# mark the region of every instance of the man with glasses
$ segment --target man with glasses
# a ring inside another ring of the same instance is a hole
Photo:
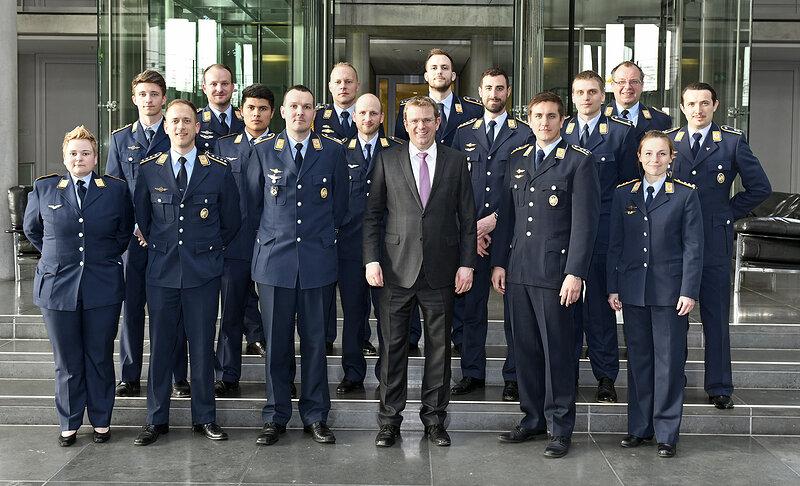
[[[607,104],[604,109],[604,115],[609,116],[617,116],[629,120],[633,123],[637,143],[641,140],[645,132],[651,130],[666,130],[672,127],[672,121],[669,115],[655,108],[646,106],[640,103],[643,87],[644,73],[638,65],[630,61],[624,61],[618,65],[611,71],[612,85],[615,101]]]

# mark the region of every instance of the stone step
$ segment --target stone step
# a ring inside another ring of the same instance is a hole
[[[738,389],[734,392],[735,409],[722,411],[708,404],[706,394],[699,388],[687,388],[681,432],[685,434],[788,435],[800,433],[800,390],[778,390],[767,392],[762,390]],[[521,417],[518,403],[498,401],[502,387],[488,385],[485,390],[458,397],[452,397],[448,409],[448,430],[505,431],[516,425]],[[0,423],[17,425],[55,425],[57,420],[53,402],[53,380],[16,380],[0,379]],[[626,388],[618,387],[620,402],[615,404],[601,404],[590,402],[594,389],[581,387],[577,400],[576,432],[602,432],[625,433],[627,421]],[[376,430],[379,398],[373,387],[368,387],[365,393],[355,394],[346,399],[335,397],[335,383],[330,383],[332,408],[327,422],[334,428]],[[237,397],[217,399],[217,419],[225,427],[252,427],[254,438],[262,422],[260,413],[265,399],[263,386],[245,384]],[[112,424],[116,426],[135,426],[143,424],[146,417],[146,397],[116,398]],[[421,430],[422,426],[416,414],[420,404],[418,387],[409,387],[408,406],[404,412],[404,429]],[[189,399],[173,399],[170,425],[188,427],[191,423]],[[288,426],[298,428],[302,426],[297,413],[297,400],[293,400],[293,417]]]

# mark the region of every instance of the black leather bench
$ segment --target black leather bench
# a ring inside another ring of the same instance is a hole
[[[12,234],[14,243],[15,277],[16,281],[21,280],[21,273],[20,266],[25,263],[37,263],[40,257],[40,253],[30,242],[23,233],[23,222],[25,210],[27,205],[28,195],[32,190],[32,186],[24,186],[20,185],[8,188],[9,215],[10,213],[11,226],[5,232]]]

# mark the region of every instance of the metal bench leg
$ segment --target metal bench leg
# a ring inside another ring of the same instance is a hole
[[[742,268],[743,238],[740,234],[736,240],[736,248],[735,269],[734,282],[733,305],[733,324],[739,324],[739,312],[740,296],[742,273]]]

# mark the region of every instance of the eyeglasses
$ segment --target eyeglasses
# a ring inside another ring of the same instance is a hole
[[[642,85],[641,81],[637,79],[633,79],[631,80],[617,80],[613,81],[614,84],[622,86],[628,85],[632,87],[636,87]]]
[[[421,119],[417,119],[407,120],[408,125],[418,125],[420,124],[425,125],[429,125],[434,123],[435,122],[435,118],[425,118]]]

